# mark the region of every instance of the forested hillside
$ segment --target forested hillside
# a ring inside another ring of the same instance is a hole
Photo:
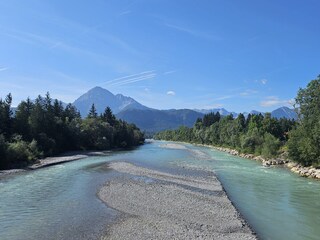
[[[29,99],[20,103],[16,109],[14,117],[11,110],[12,97],[9,93],[4,101],[0,99],[0,169],[25,166],[39,158],[49,156],[67,151],[76,150],[105,150],[115,148],[131,147],[143,143],[144,137],[140,130],[133,124],[129,124],[124,121],[116,119],[110,108],[106,108],[103,114],[98,115],[94,105],[92,105],[90,112],[86,118],[81,119],[79,112],[73,105],[69,104],[65,107],[57,100],[52,100],[48,92],[45,97],[39,96],[34,102]]]
[[[242,113],[235,120],[231,115],[226,117],[221,117],[219,113],[210,113],[201,118],[200,117],[192,128],[181,127],[177,130],[169,130],[161,132],[155,135],[155,139],[160,139],[205,144],[228,147],[236,149],[243,153],[249,153],[258,155],[262,155],[268,158],[274,157],[284,152],[288,152],[291,159],[300,163],[305,166],[320,166],[320,75],[316,79],[311,81],[305,89],[300,89],[296,98],[296,108],[299,109],[299,117],[298,121],[283,118],[279,119],[271,117],[270,112],[264,115],[249,115],[246,119]]]

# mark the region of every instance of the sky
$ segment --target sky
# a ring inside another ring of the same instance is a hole
[[[320,74],[320,1],[316,0],[139,0],[54,0],[0,0],[0,97],[4,98],[10,92],[13,96],[13,106],[28,97],[32,99],[49,91],[51,96],[65,102],[72,102],[82,94],[96,86],[101,86],[115,94],[119,93],[128,96],[149,107],[160,109],[186,108],[195,109],[225,108],[230,111],[243,112],[254,110],[267,112],[282,106],[292,106],[298,90],[306,87],[308,83]]]

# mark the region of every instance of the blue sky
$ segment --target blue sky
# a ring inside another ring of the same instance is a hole
[[[116,94],[121,93],[134,98],[146,106],[162,109],[181,108],[210,108],[223,107],[231,111],[241,112],[253,110],[268,111],[284,105],[289,106],[300,87],[305,87],[309,81],[319,76],[320,36],[320,2],[316,0],[187,0],[93,0],[89,1],[71,0],[66,1],[30,0],[0,0],[0,94],[2,98],[10,91],[13,95],[15,105],[28,97],[34,98],[49,91],[52,97],[68,102],[72,102],[83,93],[95,86],[101,86]]]

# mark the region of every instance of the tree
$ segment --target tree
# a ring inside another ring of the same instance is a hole
[[[296,99],[296,106],[300,108],[299,120],[300,120],[296,128],[297,129],[292,130],[289,136],[288,146],[289,156],[294,160],[304,165],[309,165],[320,166],[320,75],[315,79],[310,82],[305,89],[299,89]]]
[[[103,120],[104,120],[110,124],[112,126],[114,126],[116,122],[116,117],[114,116],[110,107],[106,107],[106,108],[102,116]]]
[[[22,137],[23,135],[24,140],[32,140],[30,129],[29,120],[33,108],[33,104],[29,98],[28,97],[26,101],[22,101],[18,106],[15,113],[15,128],[18,134],[20,134]]]
[[[95,107],[94,103],[93,103],[90,109],[87,117],[90,118],[97,118],[98,115]]]
[[[271,134],[267,132],[267,133],[264,134],[264,141],[262,145],[262,150],[261,152],[264,157],[269,158],[276,156],[280,146],[280,141]]]
[[[6,97],[4,101],[1,98],[0,101],[0,135],[1,133],[3,134],[7,137],[10,137],[12,128],[12,112],[11,107],[12,99],[12,95],[9,93]]]

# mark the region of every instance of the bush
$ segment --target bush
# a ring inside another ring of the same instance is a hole
[[[267,158],[270,158],[276,156],[278,152],[280,145],[280,141],[275,137],[271,134],[269,133],[265,133],[264,136],[264,141],[262,147],[262,151],[261,151],[263,156]]]

